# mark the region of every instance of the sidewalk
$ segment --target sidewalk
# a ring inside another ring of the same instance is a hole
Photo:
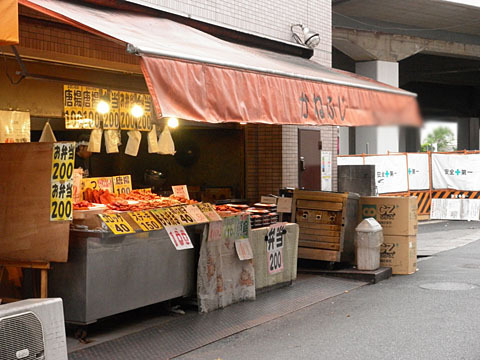
[[[417,239],[417,256],[422,257],[431,256],[440,252],[449,250],[466,245],[476,240],[480,239],[480,221],[458,221],[436,220],[432,220],[430,221],[419,222],[419,227]]]
[[[166,315],[160,316],[150,322],[144,321],[134,326],[124,327],[107,323],[106,329],[101,327],[89,336],[90,344],[81,344],[76,340],[70,338],[68,342],[69,348],[69,360],[129,360],[136,359],[149,360],[168,359],[191,351],[221,339],[281,317],[332,297],[345,293],[367,284],[366,283],[341,279],[335,279],[311,275],[301,275],[297,281],[291,286],[278,289],[258,295],[256,301],[238,303],[221,310],[214,311],[207,314],[199,314],[191,310],[186,315],[173,317]]]
[[[191,355],[197,352],[202,353],[202,349],[196,350],[208,344],[207,348],[215,346],[214,342],[240,332],[257,327],[267,327],[272,320],[279,321],[308,311],[307,307],[316,306],[326,306],[331,303],[323,300],[348,293],[352,290],[363,287],[365,283],[321,276],[300,274],[298,280],[291,286],[274,290],[258,295],[256,301],[240,303],[208,314],[198,314],[194,307],[185,306],[186,315],[175,315],[168,312],[165,303],[116,316],[100,322],[89,329],[88,339],[90,343],[84,344],[69,336],[68,340],[69,358],[73,360],[134,359],[166,359],[189,353],[184,359],[202,359],[206,357]],[[380,299],[385,298],[384,291],[395,292],[395,286],[404,287],[425,277],[446,277],[445,272],[452,271],[458,275],[458,269],[455,264],[442,267],[438,265],[438,259],[447,259],[452,252],[443,252],[456,247],[461,247],[480,239],[480,222],[461,222],[432,221],[419,224],[418,251],[420,256],[436,256],[418,264],[421,272],[410,276],[398,276],[390,280],[371,287],[366,287],[364,291],[377,293]],[[468,245],[476,250],[470,268],[477,266],[475,260],[480,257],[480,243]],[[462,248],[455,251],[462,253],[469,251]],[[332,302],[336,302],[345,296],[341,296]],[[238,359],[234,356],[228,359]]]

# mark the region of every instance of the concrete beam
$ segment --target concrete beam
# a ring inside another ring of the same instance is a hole
[[[335,27],[332,33],[332,40],[333,46],[343,52],[354,60],[359,61],[381,60],[386,61],[399,61],[416,54],[420,52],[437,55],[472,58],[480,58],[480,45],[428,39],[407,35],[389,34],[370,31],[358,30]]]

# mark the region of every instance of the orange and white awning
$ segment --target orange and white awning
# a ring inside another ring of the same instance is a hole
[[[328,68],[308,59],[261,50],[224,41],[196,29],[168,19],[113,9],[102,8],[59,0],[19,0],[22,4],[87,31],[125,43],[129,51],[141,56],[141,66],[158,115],[162,117],[175,117],[195,121],[214,123],[237,122],[278,124],[355,126],[396,124],[418,126],[422,123],[415,94],[352,74]]]

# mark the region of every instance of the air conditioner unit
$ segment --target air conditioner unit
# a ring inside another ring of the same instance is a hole
[[[67,360],[67,353],[65,329],[62,300],[58,298],[50,299],[30,299],[3,305],[0,305],[0,360]]]

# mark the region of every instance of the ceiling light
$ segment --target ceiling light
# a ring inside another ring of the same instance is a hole
[[[173,117],[168,119],[168,126],[173,129],[178,127],[179,123],[178,119]]]
[[[110,108],[109,104],[104,100],[100,100],[98,103],[96,108],[98,113],[103,114],[105,114],[109,112]]]
[[[131,109],[131,113],[134,117],[138,118],[144,115],[144,111],[143,107],[135,103]]]

